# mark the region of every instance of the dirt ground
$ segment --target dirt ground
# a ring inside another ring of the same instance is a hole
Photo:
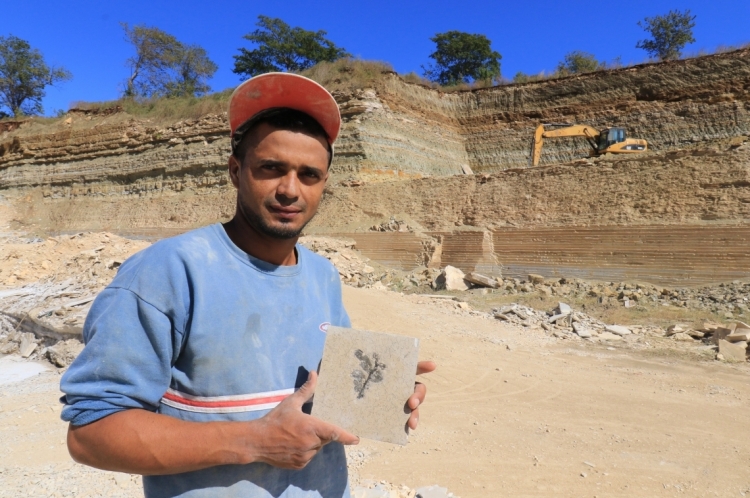
[[[383,481],[412,488],[435,483],[445,487],[460,497],[505,496],[743,496],[750,491],[750,448],[746,434],[750,411],[750,366],[697,360],[676,350],[659,355],[645,354],[628,341],[601,344],[549,338],[542,330],[516,328],[461,310],[443,301],[376,290],[345,287],[344,298],[355,327],[411,335],[421,339],[420,357],[437,361],[439,370],[421,379],[429,388],[427,403],[422,407],[420,425],[405,448],[366,440],[353,449],[352,473],[357,482]],[[48,371],[20,382],[0,384],[0,496],[138,496],[140,492],[138,477],[94,471],[72,463],[65,448],[65,426],[59,419],[59,373],[47,364]]]

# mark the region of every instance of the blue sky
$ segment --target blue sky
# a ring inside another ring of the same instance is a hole
[[[257,2],[172,0],[66,0],[2,0],[0,14],[0,36],[12,34],[28,41],[42,52],[49,64],[66,66],[73,74],[74,79],[48,91],[44,103],[46,115],[58,109],[67,110],[72,102],[113,100],[119,96],[123,80],[129,75],[124,63],[132,52],[118,23],[144,24],[161,28],[184,42],[203,46],[220,68],[210,83],[215,91],[238,85],[238,76],[231,72],[238,47],[251,47],[241,36],[253,30],[259,14],[281,18],[289,24],[312,30],[326,30],[329,38],[358,57],[391,62],[397,72],[421,71],[420,66],[429,63],[434,44],[429,40],[435,33],[454,30],[485,34],[502,57],[502,74],[510,79],[517,72],[535,73],[552,70],[568,51],[581,50],[593,53],[601,60],[611,60],[619,55],[624,63],[645,61],[647,55],[634,44],[646,35],[635,23],[644,17],[666,13],[671,9],[690,9],[696,16],[695,41],[686,51],[713,50],[720,45],[736,45],[750,42],[750,0],[680,1],[654,0],[631,0],[623,2],[558,1],[538,0],[534,2],[474,0],[469,2],[451,1],[362,1],[350,0]]]

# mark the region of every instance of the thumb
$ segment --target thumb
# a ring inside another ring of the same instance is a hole
[[[288,402],[294,406],[301,409],[302,405],[311,400],[314,394],[317,383],[317,372],[313,371],[310,371],[307,381],[295,392],[287,398]]]

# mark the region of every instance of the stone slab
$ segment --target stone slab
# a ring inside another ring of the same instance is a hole
[[[741,331],[736,330],[734,333],[727,335],[724,339],[729,342],[733,343],[740,342],[750,342],[750,330],[746,330],[742,329]]]
[[[618,325],[609,325],[605,327],[605,331],[621,336],[628,335],[632,333],[631,330],[626,327]]]
[[[419,340],[411,337],[330,326],[328,330],[312,410],[312,415],[330,423],[337,425],[360,437],[402,445],[408,442],[408,430],[406,426],[410,413],[405,404],[413,392],[418,358]]]
[[[499,287],[497,280],[475,272],[470,272],[464,276],[464,280],[474,284],[495,289]]]
[[[558,314],[568,314],[572,312],[572,311],[571,307],[567,304],[562,302],[558,302],[558,305],[556,309]]]
[[[743,342],[731,343],[723,339],[718,342],[719,348],[719,353],[723,355],[726,360],[742,362],[746,361],[747,351],[747,342]]]
[[[591,332],[587,329],[580,323],[575,322],[572,326],[575,332],[579,337],[584,338],[589,338],[592,336]]]

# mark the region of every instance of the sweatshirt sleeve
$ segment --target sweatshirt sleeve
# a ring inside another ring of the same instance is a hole
[[[85,348],[61,378],[62,401],[65,405],[61,415],[63,420],[78,426],[85,425],[122,410],[136,408],[155,411],[170,383],[173,360],[176,354],[175,347],[182,333],[167,315],[126,288],[111,287],[104,290],[96,299],[87,317],[84,329]]]

